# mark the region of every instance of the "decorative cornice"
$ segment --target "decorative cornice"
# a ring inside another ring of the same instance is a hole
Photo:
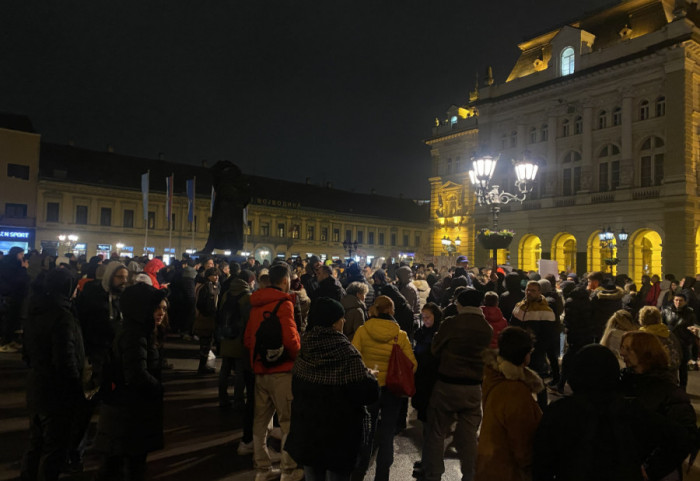
[[[431,145],[448,140],[459,137],[471,134],[472,135],[476,135],[478,132],[478,128],[475,129],[467,130],[466,131],[458,132],[443,136],[433,138],[425,140],[426,145]]]

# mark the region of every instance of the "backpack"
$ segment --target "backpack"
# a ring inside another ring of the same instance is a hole
[[[243,329],[242,320],[240,312],[239,299],[248,292],[244,291],[236,296],[226,297],[226,299],[217,312],[216,319],[215,338],[219,341],[226,339],[237,339],[242,333]]]
[[[273,310],[263,312],[263,319],[256,333],[256,341],[254,351],[254,359],[259,359],[266,368],[277,366],[288,360],[289,357],[283,346],[282,331],[281,323],[277,313],[280,306],[283,302],[289,301],[289,299],[282,299],[277,304]]]

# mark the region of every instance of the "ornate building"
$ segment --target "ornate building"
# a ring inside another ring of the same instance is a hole
[[[0,206],[5,214],[0,219],[0,241],[5,251],[12,245],[62,252],[71,251],[88,255],[118,253],[125,256],[140,255],[145,251],[152,256],[178,256],[189,250],[201,249],[207,241],[211,201],[211,175],[208,168],[171,162],[161,159],[147,159],[87,150],[71,146],[41,143],[39,135],[32,132],[29,123],[9,122],[23,117],[0,115]],[[243,254],[252,254],[259,260],[285,257],[317,255],[323,258],[345,258],[350,254],[365,261],[380,257],[400,259],[424,259],[429,236],[426,208],[411,200],[372,194],[360,194],[322,186],[249,176],[252,198],[248,210],[248,226]],[[189,222],[185,181],[196,178],[196,192],[193,222]],[[166,178],[172,174],[175,180],[172,217],[169,225],[166,212]],[[150,193],[147,213],[143,209],[140,177],[146,171],[150,172]],[[350,240],[352,253],[342,244]]]
[[[476,264],[486,264],[488,253],[475,244],[475,230],[491,225],[489,208],[475,206],[468,173],[475,150],[501,154],[493,182],[512,192],[514,177],[509,161],[527,153],[540,159],[540,172],[536,187],[525,202],[505,205],[501,211],[500,226],[516,231],[510,250],[501,252],[498,260],[526,270],[537,268],[539,258],[557,260],[559,270],[587,271],[602,270],[625,272],[638,281],[644,273],[685,275],[700,272],[700,210],[698,204],[698,164],[700,153],[700,12],[695,2],[655,0],[627,0],[519,44],[521,54],[504,84],[495,84],[491,74],[471,93],[468,104],[450,109],[446,120],[437,120],[430,140],[432,163],[432,245],[435,256],[441,253],[443,237],[462,238],[460,251],[476,257]],[[615,236],[603,245],[600,234],[609,229]]]

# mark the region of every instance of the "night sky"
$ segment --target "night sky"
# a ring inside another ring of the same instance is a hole
[[[332,182],[335,187],[427,199],[429,193],[430,155],[422,140],[430,136],[435,116],[442,118],[451,104],[464,104],[478,74],[482,80],[487,66],[492,64],[497,83],[503,83],[518,55],[517,42],[553,28],[601,6],[611,4],[611,0],[402,1],[226,1],[222,0],[50,1],[7,0],[0,3],[0,111],[28,115],[44,140],[103,151],[111,144],[116,153],[154,158],[163,153],[168,160],[191,163],[229,159],[248,173],[300,181],[310,176],[313,183]]]

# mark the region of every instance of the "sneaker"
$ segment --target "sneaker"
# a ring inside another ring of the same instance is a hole
[[[237,450],[237,454],[240,455],[249,455],[254,453],[254,451],[253,442],[251,441],[247,443],[240,441]]]
[[[280,481],[300,481],[305,478],[304,477],[304,471],[301,469],[295,469],[290,472],[286,472],[282,473]]]
[[[270,481],[280,477],[280,469],[269,469],[267,470],[257,471],[255,478],[255,481]]]

